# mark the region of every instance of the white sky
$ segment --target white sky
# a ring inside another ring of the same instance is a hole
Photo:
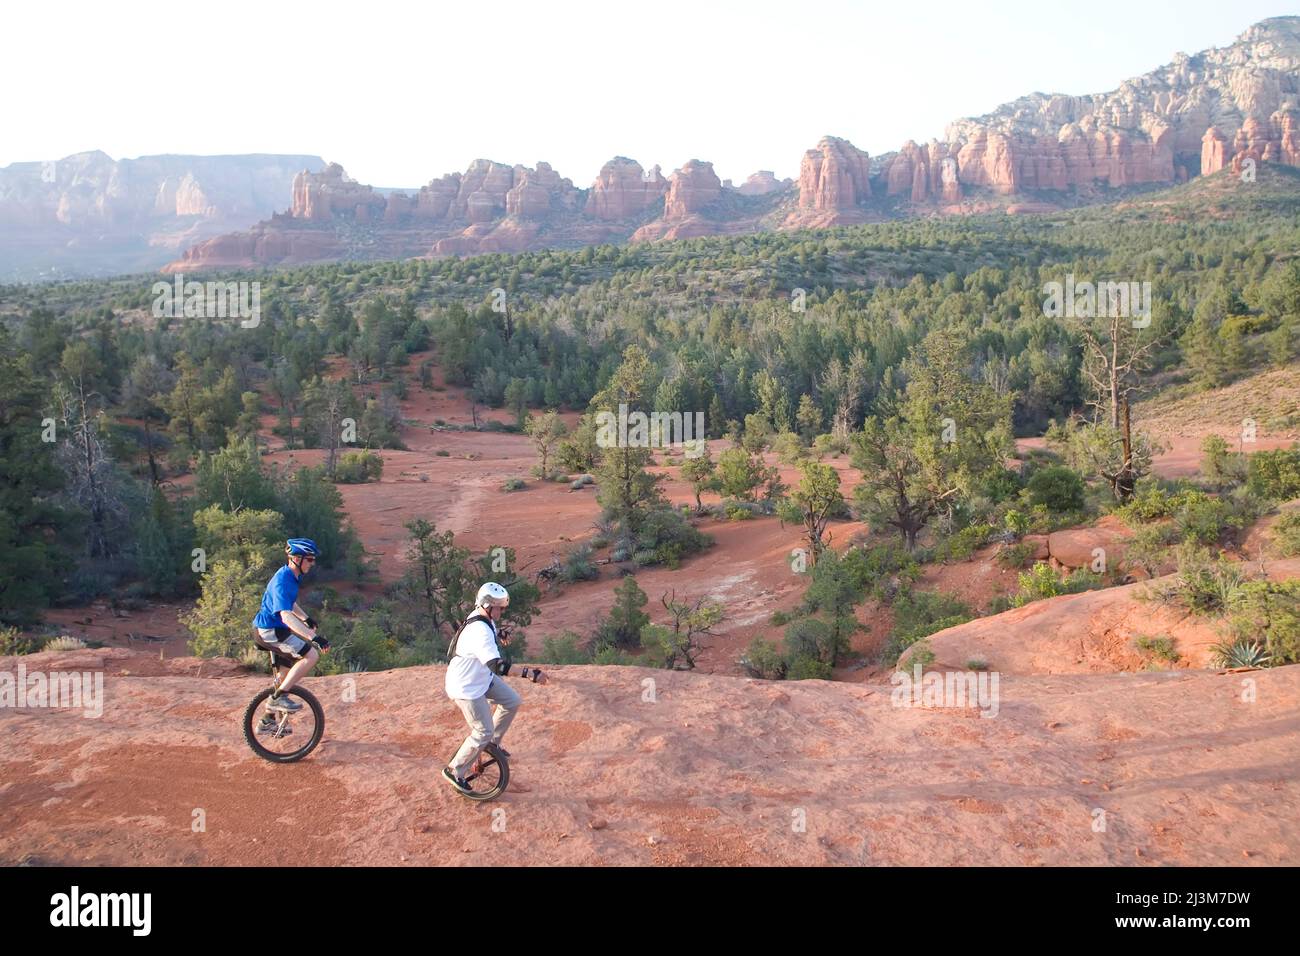
[[[482,157],[513,164],[545,160],[580,187],[589,186],[603,162],[619,154],[668,171],[693,158],[713,161],[719,176],[739,182],[759,168],[794,177],[802,153],[826,133],[843,136],[874,155],[938,136],[955,117],[980,114],[1027,92],[1101,93],[1182,53],[1226,45],[1258,19],[1297,12],[1294,0],[1092,0],[1066,8],[1050,0],[1015,2],[925,0],[876,4],[845,2],[622,2],[618,0],[443,2],[288,3],[277,0],[206,3],[15,0],[0,7],[0,166],[100,148],[116,159],[156,153],[306,153],[342,163],[354,178],[373,185],[413,187]]]

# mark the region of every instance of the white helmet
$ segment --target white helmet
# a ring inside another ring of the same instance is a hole
[[[476,595],[476,606],[487,608],[497,606],[504,608],[509,605],[509,593],[503,586],[494,582],[489,582],[482,585]]]

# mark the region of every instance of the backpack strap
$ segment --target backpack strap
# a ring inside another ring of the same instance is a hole
[[[479,613],[474,613],[467,618],[457,631],[450,644],[447,653],[447,659],[449,663],[456,655],[457,646],[459,638],[466,627],[476,620],[481,620],[486,622],[492,627],[491,619],[486,615]],[[495,634],[495,626],[493,630]]]

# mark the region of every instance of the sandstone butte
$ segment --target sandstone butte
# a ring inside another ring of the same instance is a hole
[[[827,135],[802,155],[797,181],[779,181],[770,170],[753,174],[739,187],[720,179],[709,162],[693,159],[667,176],[623,156],[608,161],[588,189],[577,188],[542,161],[535,168],[476,159],[466,171],[436,178],[415,192],[383,193],[350,180],[338,164],[295,178],[289,210],[242,232],[218,236],[194,246],[164,272],[357,258],[367,259],[464,255],[627,241],[651,241],[777,229],[821,228],[911,215],[952,214],[991,210],[1030,214],[1117,196],[1115,190],[1185,181],[1253,161],[1300,166],[1300,17],[1277,17],[1251,26],[1230,46],[1185,55],[1108,93],[1079,96],[1033,93],[982,116],[958,120],[924,146],[908,139],[896,152],[874,159],[847,140]]]

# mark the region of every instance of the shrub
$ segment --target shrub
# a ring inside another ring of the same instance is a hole
[[[1082,510],[1084,503],[1085,486],[1081,477],[1067,466],[1056,465],[1037,470],[1029,479],[1027,486],[1030,504],[1040,504],[1057,514],[1076,512]]]
[[[988,670],[989,666],[988,662],[982,659],[975,658],[966,661],[965,666],[967,670],[978,671],[984,671]]]
[[[819,434],[814,438],[812,448],[815,455],[819,458],[829,455],[837,457],[848,454],[850,446],[847,437],[842,438],[831,434]]]
[[[1207,549],[1185,544],[1175,551],[1178,568],[1176,577],[1169,588],[1162,592],[1162,596],[1174,598],[1194,613],[1203,614],[1218,613],[1224,611],[1244,582],[1244,574],[1241,566],[1222,558],[1212,559]]]
[[[818,679],[829,680],[833,677],[832,665],[807,655],[801,655],[791,659],[785,677],[789,680]]]
[[[1145,655],[1172,663],[1177,662],[1180,658],[1180,654],[1175,648],[1174,640],[1168,636],[1151,637],[1145,636],[1138,636],[1135,640],[1135,645],[1139,651]]]
[[[593,549],[591,545],[585,544],[579,544],[569,549],[564,558],[558,577],[569,584],[576,581],[596,579],[599,575],[599,569],[591,560]]]
[[[1162,488],[1154,482],[1140,482],[1135,495],[1129,503],[1115,510],[1128,524],[1151,522],[1172,517],[1177,508],[1183,504],[1185,499]]]
[[[828,668],[834,665],[839,655],[847,649],[847,641],[841,631],[832,628],[824,621],[815,617],[802,617],[789,624],[786,628],[784,639],[785,656],[793,668],[795,660],[809,658],[826,664]]]
[[[344,452],[336,463],[333,479],[336,483],[363,483],[380,480],[383,469],[383,460],[381,456],[368,450]]]
[[[1300,579],[1283,581],[1257,580],[1243,583],[1231,593],[1226,602],[1230,630],[1238,641],[1263,639],[1263,645],[1269,656],[1271,666],[1300,662]]]
[[[939,592],[913,591],[909,589],[900,593],[894,600],[894,625],[882,654],[882,660],[889,665],[898,661],[906,650],[930,635],[972,619],[969,607],[957,599]]]
[[[84,641],[67,635],[64,635],[47,640],[42,646],[42,651],[72,651],[86,649],[88,645]]]
[[[1189,492],[1184,503],[1178,509],[1175,515],[1175,524],[1180,539],[1185,542],[1207,545],[1217,544],[1226,532],[1239,529],[1243,523],[1227,502],[1209,497],[1199,492]]]
[[[760,679],[771,680],[783,679],[786,675],[788,665],[775,643],[760,637],[753,640],[738,662],[749,676]]]
[[[1011,599],[1012,607],[1020,607],[1032,602],[1066,594],[1077,593],[1099,587],[1101,583],[1101,576],[1085,569],[1077,569],[1062,580],[1050,565],[1044,562],[1038,562],[1028,571],[1021,573],[1018,578],[1019,591]]]
[[[1018,538],[1030,532],[1031,524],[1029,516],[1017,509],[1009,509],[1004,516],[1004,526],[1006,531]]]
[[[580,647],[581,637],[572,631],[566,631],[556,636],[549,636],[543,639],[542,649],[536,658],[537,662],[551,664],[577,664],[589,662],[591,656]]]
[[[1201,470],[1206,479],[1219,487],[1238,484],[1246,480],[1247,468],[1246,456],[1230,451],[1227,443],[1220,435],[1208,435],[1201,444],[1202,457]]]
[[[997,553],[995,559],[999,566],[1009,570],[1024,568],[1033,558],[1035,550],[1034,546],[1026,541],[1004,546]]]
[[[520,490],[526,487],[525,480],[518,478],[512,478],[505,481],[501,487],[503,492],[511,492]]]
[[[807,450],[802,443],[798,435],[792,432],[783,432],[778,434],[772,444],[772,448],[782,462],[789,464],[795,464],[801,459],[807,456]]]
[[[693,526],[681,512],[672,508],[656,508],[646,513],[642,518],[636,539],[633,557],[640,563],[642,559],[635,557],[638,552],[651,552],[651,557],[645,560],[645,564],[663,564],[675,569],[682,557],[701,551],[713,543],[713,539]]]
[[[605,645],[598,648],[591,658],[590,663],[597,665],[627,665],[637,663],[636,659],[632,657],[618,647],[610,645]]]
[[[988,524],[972,524],[950,536],[935,549],[935,558],[945,562],[966,560],[970,558],[976,550],[987,542],[995,530],[993,526]]]
[[[932,648],[926,640],[922,640],[913,646],[904,658],[899,660],[899,669],[909,671],[918,665],[923,670],[933,664],[936,656]]]
[[[1300,497],[1300,447],[1288,450],[1260,451],[1249,456],[1248,467],[1247,487],[1257,495],[1282,501]]]
[[[0,656],[15,656],[33,653],[36,648],[36,641],[15,627],[0,628]]]
[[[1284,512],[1272,526],[1272,535],[1279,552],[1284,556],[1293,556],[1300,555],[1300,511]]]
[[[1177,530],[1173,523],[1150,523],[1138,527],[1127,543],[1124,555],[1125,565],[1143,570],[1148,577],[1156,577],[1169,559],[1169,546],[1177,540]]]

